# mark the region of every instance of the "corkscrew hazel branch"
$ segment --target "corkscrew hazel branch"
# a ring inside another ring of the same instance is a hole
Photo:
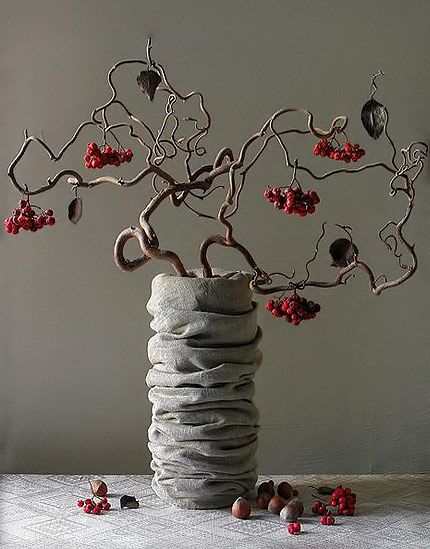
[[[187,277],[187,271],[175,252],[160,249],[157,236],[149,219],[164,200],[169,199],[174,206],[182,205],[198,216],[219,221],[225,227],[225,235],[212,235],[201,244],[200,253],[204,276],[213,276],[207,256],[208,249],[214,244],[236,249],[242,254],[254,273],[251,285],[256,292],[269,293],[312,286],[324,288],[345,284],[355,269],[360,269],[367,275],[371,289],[375,294],[402,283],[416,271],[416,258],[414,246],[406,241],[402,231],[411,214],[415,197],[414,182],[423,169],[423,162],[428,153],[428,146],[420,141],[400,151],[404,162],[399,167],[396,162],[398,151],[388,132],[389,117],[386,110],[384,133],[392,149],[391,166],[384,162],[376,162],[355,168],[336,169],[319,175],[297,161],[291,162],[289,150],[283,138],[291,134],[306,135],[330,139],[345,131],[348,120],[343,116],[336,117],[327,131],[315,126],[313,113],[301,108],[282,109],[274,113],[257,132],[244,142],[236,156],[228,146],[220,150],[213,162],[193,169],[190,163],[207,152],[202,143],[211,126],[211,117],[205,105],[204,97],[200,92],[180,93],[171,84],[162,65],[153,60],[151,54],[152,45],[149,39],[146,50],[147,60],[133,59],[119,61],[109,70],[107,78],[111,93],[110,99],[92,112],[90,120],[83,121],[56,155],[43,139],[25,133],[23,145],[8,169],[8,174],[16,189],[29,195],[39,194],[52,188],[63,178],[76,189],[80,187],[91,188],[106,183],[127,187],[135,185],[151,175],[151,184],[155,194],[139,217],[140,227],[128,227],[117,237],[114,254],[116,263],[123,270],[132,271],[144,265],[151,259],[160,259],[170,262],[178,275]],[[378,233],[379,238],[395,257],[404,271],[403,275],[390,282],[383,274],[375,278],[370,267],[356,257],[347,266],[342,268],[333,281],[311,281],[309,267],[318,255],[320,243],[325,233],[324,223],[313,255],[305,265],[306,275],[302,281],[289,280],[285,286],[263,287],[272,284],[272,276],[259,267],[250,252],[233,237],[233,224],[229,220],[238,210],[241,196],[246,184],[248,174],[271,143],[277,143],[283,155],[286,167],[293,169],[293,178],[300,171],[318,182],[342,174],[354,174],[374,168],[382,168],[391,175],[390,188],[392,197],[401,192],[407,199],[406,212],[400,220],[387,222]],[[127,128],[130,136],[147,152],[146,167],[129,180],[108,176],[104,176],[87,181],[75,170],[63,170],[48,179],[46,184],[32,191],[17,182],[15,168],[26,152],[31,143],[37,143],[54,162],[60,159],[87,126],[94,126],[101,132],[104,144],[109,133],[117,142],[116,130]],[[166,94],[165,115],[159,129],[154,132],[146,122],[135,115],[118,97],[114,76],[120,68],[137,64],[157,73],[162,81],[158,91]],[[216,216],[199,211],[188,203],[191,198],[203,200],[222,186],[213,184],[221,176],[228,176],[227,191]],[[193,129],[189,137],[177,137],[180,122],[174,108],[178,101],[186,102],[197,98],[203,122],[190,115],[183,121],[191,123]],[[171,174],[161,167],[163,162],[180,154],[184,154],[185,179]],[[307,125],[305,129],[296,128],[278,129],[277,124],[291,113],[305,114]],[[127,242],[133,238],[137,240],[143,255],[135,260],[125,259],[124,248]],[[109,124],[108,111],[116,105],[124,111],[130,123]],[[404,264],[398,251],[400,244],[409,252],[410,262]],[[371,99],[377,90],[375,79],[384,73],[380,71],[371,78]],[[259,144],[257,152],[248,159],[252,144]],[[145,132],[142,138],[136,131],[136,126]],[[383,236],[388,227],[395,233]],[[156,183],[162,181],[162,188]]]

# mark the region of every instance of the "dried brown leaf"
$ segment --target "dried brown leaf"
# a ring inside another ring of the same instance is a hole
[[[138,85],[141,89],[149,98],[152,101],[155,95],[156,90],[158,86],[161,82],[161,77],[156,71],[152,70],[143,70],[139,75],[136,80]]]

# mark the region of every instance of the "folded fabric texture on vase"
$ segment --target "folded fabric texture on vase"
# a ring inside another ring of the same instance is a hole
[[[252,400],[254,395],[254,375],[261,362],[261,354],[258,347],[262,332],[257,325],[256,308],[249,286],[250,274],[240,272],[226,273],[215,269],[215,278],[202,278],[200,271],[190,271],[190,277],[180,277],[167,274],[156,275],[152,283],[152,293],[147,308],[153,317],[151,328],[157,332],[148,342],[148,356],[152,366],[147,375],[148,395],[153,407],[148,446],[152,454],[153,487],[158,496],[166,502],[185,508],[193,509],[218,508],[230,505],[237,497],[253,490],[257,478],[255,454],[257,443],[259,413]]]

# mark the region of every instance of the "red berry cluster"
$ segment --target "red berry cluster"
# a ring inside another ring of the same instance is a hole
[[[133,156],[133,151],[129,148],[116,150],[107,145],[103,146],[101,150],[95,142],[88,144],[85,157],[84,156],[85,166],[89,169],[100,169],[109,164],[117,167],[124,162],[130,162]]]
[[[102,511],[108,511],[111,507],[111,505],[106,497],[102,497],[96,504],[93,497],[92,499],[89,498],[85,499],[85,501],[80,499],[77,502],[78,507],[81,507],[85,513],[89,514],[93,514],[97,515],[102,513]]]
[[[26,200],[21,200],[18,208],[14,209],[11,216],[4,221],[4,225],[6,232],[16,235],[19,233],[20,229],[35,232],[47,225],[55,225],[55,219],[53,216],[53,212],[51,209],[45,210],[37,206],[31,204]],[[40,210],[38,215],[33,208]]]
[[[315,500],[314,503],[313,507],[311,509],[312,513],[319,515],[324,515],[327,513],[327,509],[326,504],[319,500]]]
[[[298,522],[291,522],[293,523],[289,523],[287,527],[289,533],[293,535],[296,535],[300,533],[301,529],[301,524]]]
[[[331,498],[327,504],[319,500],[315,500],[312,509],[311,509],[314,514],[321,515],[324,517],[331,513],[331,511],[327,510],[327,506],[333,507],[337,507],[337,511],[339,515],[355,515],[356,495],[350,488],[343,488],[342,486],[338,486],[331,494]]]
[[[283,209],[286,214],[297,214],[302,217],[315,212],[315,207],[320,201],[318,194],[313,189],[303,193],[302,189],[289,187],[286,191],[283,191],[278,187],[266,189],[264,192],[264,196],[269,202],[274,204],[275,208],[279,209]]]
[[[330,143],[325,137],[316,143],[313,152],[315,156],[327,157],[331,159],[348,163],[351,162],[357,162],[365,154],[365,150],[361,148],[359,144],[355,144],[351,145],[350,141],[346,141],[343,146],[338,144],[337,148],[333,146],[332,141]]]
[[[356,498],[356,494],[349,488],[344,488],[341,486],[339,486],[333,491],[329,505],[335,507],[337,506],[338,514],[341,515],[348,515],[352,516],[355,512]]]
[[[296,294],[294,294],[289,297],[273,300],[269,300],[266,305],[266,310],[276,317],[284,317],[287,322],[297,326],[304,320],[314,319],[320,310],[320,305]]]
[[[320,523],[324,525],[334,525],[335,521],[335,519],[332,515],[332,513],[329,509],[320,519]]]

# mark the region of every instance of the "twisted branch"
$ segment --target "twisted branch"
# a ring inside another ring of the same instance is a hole
[[[150,218],[163,201],[168,200],[176,207],[183,206],[197,216],[217,221],[224,227],[224,236],[217,234],[208,237],[201,245],[199,254],[204,277],[214,276],[207,254],[212,245],[234,248],[244,257],[254,274],[251,286],[255,292],[265,294],[309,287],[332,288],[345,283],[357,268],[367,276],[371,290],[376,296],[386,289],[399,285],[413,275],[417,267],[416,247],[406,240],[402,230],[412,214],[415,197],[415,182],[422,170],[429,149],[426,144],[418,142],[398,151],[388,132],[388,111],[383,131],[392,151],[390,163],[380,161],[353,168],[341,168],[318,174],[301,164],[292,161],[285,139],[293,134],[330,139],[345,131],[348,121],[345,116],[337,116],[326,130],[315,126],[313,112],[300,108],[281,109],[268,118],[261,128],[244,142],[235,156],[229,147],[223,147],[215,156],[213,161],[194,168],[190,164],[207,153],[202,143],[211,128],[211,117],[200,92],[180,93],[170,82],[162,65],[151,58],[151,40],[147,40],[146,59],[123,59],[112,66],[107,75],[111,96],[105,103],[93,110],[89,119],[82,122],[57,154],[39,137],[31,136],[25,131],[23,144],[8,168],[8,176],[18,191],[29,196],[39,194],[55,187],[59,181],[64,179],[75,188],[92,188],[107,183],[129,188],[151,176],[151,185],[155,194],[139,215],[139,227],[127,227],[117,237],[114,248],[114,261],[123,271],[135,271],[153,258],[169,262],[178,276],[187,276],[187,270],[176,252],[161,248]],[[375,277],[369,265],[356,257],[345,267],[341,268],[333,281],[311,280],[310,266],[316,260],[320,250],[320,244],[325,235],[325,222],[312,255],[305,265],[305,277],[299,281],[280,273],[267,274],[257,263],[253,256],[234,236],[231,218],[237,213],[249,173],[272,143],[278,146],[283,156],[286,168],[294,170],[294,175],[304,174],[316,181],[322,181],[337,175],[361,173],[366,170],[381,168],[390,175],[390,196],[404,195],[407,201],[405,213],[398,221],[389,221],[378,231],[379,238],[396,259],[403,273],[391,282],[383,275]],[[75,169],[66,169],[47,179],[45,184],[35,189],[28,189],[27,185],[18,182],[15,169],[33,142],[41,147],[53,162],[60,160],[87,126],[97,127],[104,144],[109,135],[120,145],[116,130],[127,129],[129,134],[146,152],[146,166],[129,180],[105,175],[88,180]],[[143,66],[144,70],[156,72],[162,79],[157,91],[166,95],[165,114],[158,130],[154,132],[145,121],[137,116],[119,98],[113,77],[122,66]],[[217,178],[228,177],[225,195],[215,215],[203,212],[188,203],[193,199],[203,200],[224,185],[215,185]],[[175,110],[178,102],[184,103],[195,98],[198,103],[198,109],[203,120],[190,116],[182,120],[191,131],[188,136],[179,137],[181,122]],[[279,123],[292,113],[304,114],[306,126],[302,128],[278,128]],[[175,176],[162,166],[166,161],[183,155],[184,173],[182,177]],[[137,259],[127,259],[124,254],[125,244],[132,239],[136,239],[142,253]],[[109,113],[117,105],[128,119],[126,123],[109,123]],[[272,285],[273,275],[280,275],[289,279],[285,285]],[[376,91],[375,79],[384,73],[380,71],[371,78],[371,98]],[[255,144],[259,146],[252,156],[250,151]],[[402,163],[398,165],[398,154],[402,155]]]

